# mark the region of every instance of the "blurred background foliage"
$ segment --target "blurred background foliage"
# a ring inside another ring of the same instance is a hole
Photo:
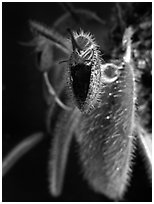
[[[20,141],[32,133],[40,131],[45,131],[45,113],[47,106],[43,97],[42,90],[43,79],[41,73],[35,68],[34,52],[33,48],[21,46],[20,42],[26,42],[32,40],[32,36],[27,22],[31,19],[41,22],[49,26],[53,24],[64,12],[59,3],[2,3],[2,35],[3,39],[2,54],[2,85],[3,90],[2,95],[2,126],[3,130],[2,149],[3,157]],[[97,13],[106,23],[106,28],[110,33],[109,38],[110,40],[109,49],[103,52],[105,60],[120,57],[122,53],[121,46],[121,41],[124,30],[127,26],[132,25],[135,31],[133,42],[133,50],[134,60],[137,68],[136,73],[137,78],[140,82],[137,85],[138,107],[138,113],[140,116],[142,125],[151,133],[152,87],[151,59],[152,45],[152,21],[151,17],[152,13],[152,3],[73,3],[74,8],[81,8],[88,9]],[[43,142],[33,149],[20,160],[3,179],[3,201],[37,201],[35,202],[47,201],[109,201],[107,198],[92,191],[85,180],[83,180],[82,173],[78,160],[76,145],[75,141],[72,142],[66,174],[63,193],[59,198],[52,198],[48,189],[48,163],[51,138],[46,138]],[[144,161],[137,147],[133,168],[132,179],[128,191],[124,197],[124,201],[151,201],[152,197],[150,180],[149,180]]]

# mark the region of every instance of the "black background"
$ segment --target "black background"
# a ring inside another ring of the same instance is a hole
[[[46,106],[42,92],[42,77],[34,65],[33,52],[33,48],[21,46],[20,43],[33,39],[28,26],[28,20],[33,19],[44,23],[48,25],[52,25],[54,21],[64,13],[63,9],[60,7],[59,3],[2,3],[2,10],[2,78],[3,89],[2,102],[2,111],[3,145],[3,157],[8,153],[11,148],[24,138],[37,131],[45,131],[45,121],[44,123]],[[78,159],[76,142],[72,142],[64,186],[63,194],[58,198],[54,198],[50,195],[48,186],[48,175],[47,171],[48,167],[49,152],[50,146],[50,138],[46,138],[43,142],[33,149],[20,160],[3,179],[3,201],[74,201],[111,201],[99,194],[94,193],[89,187],[87,183],[83,178],[82,173]],[[124,199],[126,201],[151,201],[151,182],[142,158],[137,148],[134,161],[132,178]],[[86,8],[96,12],[101,18],[106,19],[109,17],[113,3],[73,3],[74,7],[79,8]],[[145,6],[142,2],[140,6]]]

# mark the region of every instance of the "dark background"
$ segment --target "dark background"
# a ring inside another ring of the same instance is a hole
[[[46,24],[47,25],[52,25],[54,21],[64,13],[62,7],[60,7],[59,3],[2,3],[2,82],[3,86],[2,101],[2,111],[3,145],[2,149],[3,157],[20,141],[36,131],[45,131],[45,121],[44,123],[46,106],[42,92],[42,74],[35,68],[34,61],[33,49],[29,47],[21,46],[20,42],[30,41],[32,38],[28,25],[28,20],[33,19]],[[82,173],[78,159],[76,142],[72,142],[66,174],[63,193],[61,197],[55,199],[50,195],[48,186],[48,163],[51,138],[47,137],[43,142],[33,149],[20,160],[3,179],[3,187],[2,191],[3,201],[41,201],[107,201],[111,201],[99,194],[94,193],[89,187],[87,183],[83,178]],[[128,191],[125,196],[124,201],[151,201],[151,183],[143,160],[137,148],[133,166],[133,172]],[[110,16],[112,7],[114,6],[114,3],[73,3],[74,7],[79,8],[86,8],[96,12],[101,18],[106,19]],[[143,3],[140,5],[144,7]]]

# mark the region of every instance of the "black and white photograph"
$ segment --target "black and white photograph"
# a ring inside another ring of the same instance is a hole
[[[2,202],[152,202],[152,2],[40,2],[6,2],[2,3]]]

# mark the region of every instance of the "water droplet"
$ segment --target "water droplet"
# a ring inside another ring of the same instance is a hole
[[[118,92],[122,92],[121,88]]]
[[[110,119],[110,116],[107,116],[106,119]]]

